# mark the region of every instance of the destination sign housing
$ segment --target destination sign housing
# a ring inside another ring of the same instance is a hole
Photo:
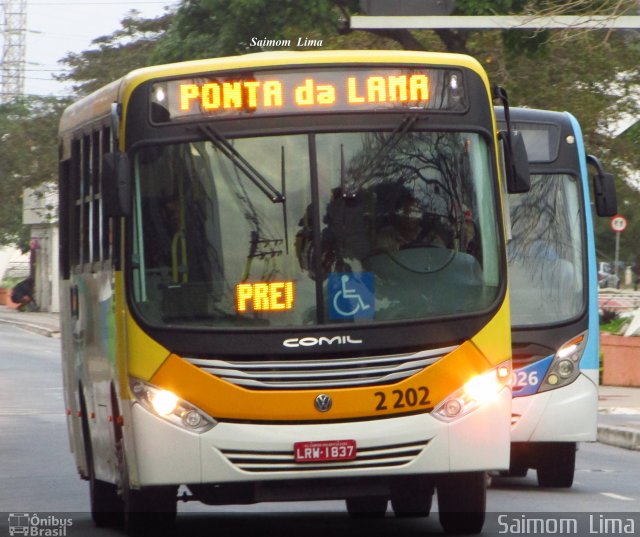
[[[444,68],[366,67],[359,66],[317,70],[305,69],[277,71],[225,73],[225,75],[194,77],[156,82],[152,88],[152,122],[159,123],[213,116],[217,117],[283,114],[361,111],[390,109],[464,111],[466,106],[463,76],[461,70]]]

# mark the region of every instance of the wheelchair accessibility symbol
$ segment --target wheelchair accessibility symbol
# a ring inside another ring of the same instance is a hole
[[[329,317],[336,320],[345,319],[370,319],[374,317],[375,311],[375,303],[373,274],[368,272],[360,273],[330,273],[328,280]]]

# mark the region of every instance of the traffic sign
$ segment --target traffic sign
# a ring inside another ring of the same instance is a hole
[[[610,225],[611,229],[616,232],[621,232],[625,230],[627,226],[627,222],[626,218],[620,215],[616,215],[611,218]]]

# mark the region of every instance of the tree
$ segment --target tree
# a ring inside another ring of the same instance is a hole
[[[123,28],[93,42],[99,47],[62,59],[71,69],[61,79],[78,82],[76,90],[85,93],[139,66],[185,60],[257,52],[273,48],[260,43],[261,39],[291,39],[293,49],[298,36],[323,40],[322,49],[396,49],[400,48],[470,53],[484,64],[492,81],[508,88],[512,105],[568,110],[578,117],[583,129],[588,150],[597,154],[618,177],[620,185],[631,169],[640,169],[640,158],[630,137],[616,138],[604,127],[627,115],[638,115],[637,91],[640,75],[635,63],[640,43],[635,32],[586,31],[577,29],[545,31],[461,31],[452,29],[439,31],[347,31],[347,19],[361,9],[358,0],[283,0],[279,2],[264,0],[183,0],[175,14],[147,21],[139,18],[134,12],[123,21]],[[454,15],[514,14],[551,15],[583,14],[618,15],[638,4],[630,0],[574,0],[567,2],[552,0],[457,0]],[[632,221],[636,210],[637,190],[620,187]],[[604,231],[599,231],[603,249],[609,250],[609,241]],[[603,222],[598,222],[598,229],[605,229]],[[640,212],[635,220],[640,228]]]
[[[252,39],[260,40],[267,37],[271,40],[289,39],[293,36],[337,36],[344,23],[344,8],[356,9],[357,0],[310,0],[306,2],[295,0],[283,0],[275,3],[265,0],[186,0],[180,6],[173,22],[165,36],[161,39],[153,57],[156,63],[257,52],[263,49],[252,44]]]
[[[74,82],[73,89],[78,95],[86,95],[112,81],[137,68],[150,65],[150,59],[159,38],[168,27],[173,17],[173,13],[169,12],[157,18],[147,19],[141,18],[139,12],[132,9],[127,16],[121,21],[121,28],[116,30],[112,34],[96,38],[90,43],[95,47],[80,53],[69,53],[59,61],[67,66],[67,72],[55,77],[57,80]]]
[[[25,251],[29,248],[29,228],[22,225],[22,195],[24,187],[42,187],[57,183],[58,164],[57,153],[57,132],[60,116],[70,100],[51,98],[26,97],[17,99],[0,106],[0,146],[3,157],[0,161],[0,196],[3,202],[0,206],[0,245],[16,244]],[[109,35],[96,38],[91,43],[96,47],[79,53],[70,53],[59,61],[69,69],[55,78],[61,81],[71,81],[78,96],[85,95],[136,68],[149,65],[151,53],[160,35],[168,26],[172,17],[172,12],[153,19],[142,19],[137,11],[133,10],[121,21],[121,27]]]
[[[400,29],[369,30],[365,32],[348,32],[349,16],[360,13],[360,3],[356,0],[312,0],[305,2],[290,0],[271,2],[267,0],[184,0],[178,9],[174,20],[153,55],[153,60],[158,63],[241,54],[266,50],[272,47],[254,44],[267,34],[269,40],[291,39],[294,44],[297,36],[309,36],[323,39],[324,48],[353,48],[364,41],[373,40],[381,48],[398,48],[418,50],[433,49],[435,35],[441,48],[450,52],[470,53],[469,40],[476,32],[443,29],[432,32],[416,32]],[[558,14],[576,11],[581,5],[594,2],[578,0],[563,7],[547,7],[554,2],[539,0],[457,0],[454,15],[488,15],[514,13],[544,9],[545,13]],[[539,48],[545,37],[519,31],[516,35],[506,33],[514,50],[529,51]],[[350,34],[349,39],[344,39],[344,34]]]
[[[22,225],[22,195],[24,187],[31,187],[47,183],[54,183],[57,179],[57,137],[58,119],[67,102],[58,98],[26,97],[0,106],[0,147],[3,155],[0,161],[0,198],[3,202],[0,206],[0,245],[16,244],[25,252],[28,248],[29,235],[27,228]]]

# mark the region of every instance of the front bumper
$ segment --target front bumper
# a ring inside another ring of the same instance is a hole
[[[564,442],[595,441],[597,436],[597,407],[598,399],[597,386],[586,375],[582,374],[572,383],[561,388],[523,397],[513,397],[512,435],[512,442]]]
[[[206,433],[196,434],[177,427],[156,416],[136,403],[132,403],[131,411],[134,459],[131,465],[131,482],[138,486],[178,484],[214,484],[278,480],[381,476],[395,476],[508,469],[509,463],[511,392],[505,387],[494,400],[451,423],[444,423],[427,414],[352,422],[309,424],[259,424],[222,422]],[[351,461],[323,463],[295,463],[293,457],[294,442],[353,439],[358,443],[358,457]]]

